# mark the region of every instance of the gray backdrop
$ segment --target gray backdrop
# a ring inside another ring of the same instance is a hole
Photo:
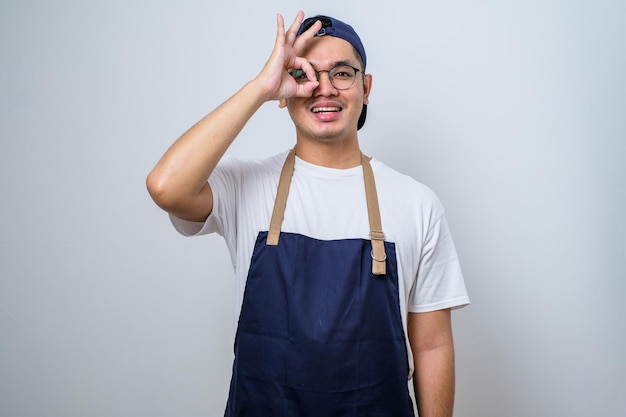
[[[626,3],[618,0],[406,1],[257,1],[137,0],[77,1],[1,0],[0,5],[0,415],[9,417],[160,416],[222,416],[229,382],[235,317],[231,266],[224,243],[218,236],[190,239],[179,237],[145,191],[145,176],[165,150],[184,130],[235,92],[262,67],[274,43],[276,11],[291,21],[299,7],[309,14],[324,12],[351,22],[363,36],[374,81],[368,121],[360,136],[364,151],[431,186],[443,200],[463,265],[473,305],[454,314],[458,369],[456,416],[625,416],[624,384],[626,341],[624,304],[626,181],[624,165],[626,124]],[[259,111],[230,150],[243,157],[273,154],[293,145],[294,131],[287,114],[271,102]]]

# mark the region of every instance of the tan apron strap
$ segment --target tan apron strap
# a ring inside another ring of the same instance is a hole
[[[295,164],[295,147],[289,153],[286,159],[281,172],[276,197],[267,238],[267,245],[278,246],[279,237],[282,224],[290,186]]]
[[[370,228],[370,236],[372,247],[372,273],[375,275],[386,275],[386,260],[387,258],[385,250],[384,241],[385,237],[383,232],[378,200],[374,176],[369,160],[363,153],[361,155],[368,213]]]
[[[387,257],[385,252],[384,241],[385,236],[382,230],[382,225],[377,194],[373,172],[368,158],[361,153],[361,160],[362,164],[369,222],[370,226],[370,237],[372,245],[372,273],[375,275],[386,275],[386,261]],[[295,165],[295,147],[289,153],[284,164],[280,175],[276,198],[270,223],[266,244],[273,246],[278,245],[281,228],[283,220],[292,177]]]

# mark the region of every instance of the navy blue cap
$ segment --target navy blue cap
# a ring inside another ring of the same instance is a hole
[[[298,31],[296,36],[300,35],[312,26],[318,20],[322,22],[322,26],[315,36],[330,36],[342,39],[350,43],[358,53],[363,63],[363,74],[366,66],[366,55],[363,44],[355,30],[349,25],[337,19],[328,16],[318,15],[313,17],[305,19],[302,23]],[[359,129],[364,125],[367,112],[367,105],[363,104],[362,112],[358,120],[357,129]]]
[[[319,15],[305,19],[298,30],[297,35],[298,36],[311,27],[315,22],[319,20],[322,22],[322,26],[315,36],[330,36],[340,38],[350,43],[358,53],[363,62],[364,70],[366,65],[366,55],[363,44],[355,30],[349,25],[337,19],[328,16]]]

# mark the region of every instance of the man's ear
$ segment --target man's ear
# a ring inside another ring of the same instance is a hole
[[[279,108],[285,108],[287,105],[287,100],[285,99],[280,99],[279,102]]]
[[[372,85],[372,75],[370,74],[365,74],[364,77],[364,104],[369,104],[369,95],[371,91]]]

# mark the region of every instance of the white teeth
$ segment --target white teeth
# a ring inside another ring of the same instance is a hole
[[[317,108],[313,108],[312,111],[313,113],[328,112],[336,112],[340,111],[340,108],[336,107],[315,107]]]

